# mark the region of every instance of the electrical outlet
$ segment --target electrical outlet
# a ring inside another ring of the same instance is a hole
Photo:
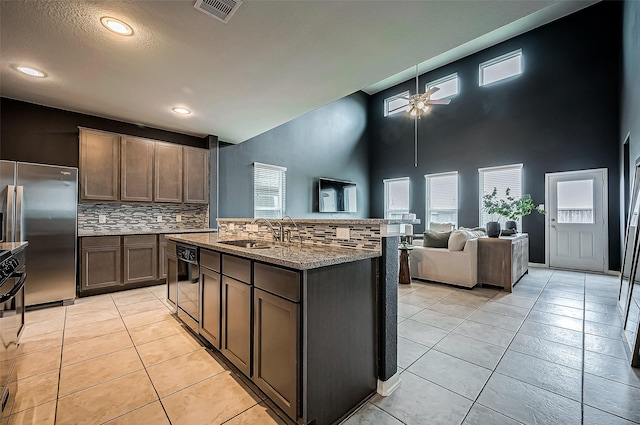
[[[349,240],[350,238],[350,229],[348,228],[337,228],[336,231],[336,238],[338,239]]]
[[[99,223],[101,224],[105,224],[106,222],[106,215],[99,215]]]
[[[229,223],[228,227],[229,231],[233,231],[235,228],[235,224],[233,223]]]
[[[257,224],[253,224],[252,227],[252,231],[257,232],[259,231],[259,225]]]
[[[157,218],[157,222],[159,223],[163,222],[163,218],[162,215],[158,215]]]

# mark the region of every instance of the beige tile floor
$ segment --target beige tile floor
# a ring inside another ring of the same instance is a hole
[[[10,388],[16,397],[10,415],[0,419],[0,425],[104,424],[121,425],[278,424],[286,424],[263,394],[242,379],[196,340],[173,318],[164,302],[165,285],[79,299],[73,306],[51,308],[27,312],[25,329],[22,336],[17,364]]]

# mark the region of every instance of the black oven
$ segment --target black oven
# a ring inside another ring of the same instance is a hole
[[[176,302],[177,306],[177,316],[188,326],[197,332],[198,331],[200,300],[200,285],[198,259],[198,251],[197,247],[185,245],[177,245],[177,298]]]
[[[0,253],[0,373],[0,410],[4,411],[10,397],[8,384],[15,367],[17,357],[18,339],[24,327],[24,315],[25,311],[24,296],[24,284],[26,279],[25,260],[25,251],[23,250],[15,255],[11,255],[9,251]]]

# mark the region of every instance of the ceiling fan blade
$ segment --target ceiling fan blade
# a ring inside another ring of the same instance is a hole
[[[410,97],[402,96],[399,97],[399,98],[407,100],[411,100]]]
[[[430,105],[446,105],[450,104],[451,100],[452,99],[440,99],[436,100],[427,100],[426,103]]]
[[[440,90],[439,87],[435,86],[437,87],[433,87],[426,92],[421,96],[421,99],[425,99],[427,98],[439,90]]]

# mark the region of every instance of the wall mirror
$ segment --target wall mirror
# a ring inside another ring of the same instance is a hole
[[[623,316],[623,340],[627,345],[631,354],[631,366],[640,367],[640,334],[639,330],[640,316],[640,274],[638,274],[638,268],[640,245],[639,229],[640,207],[640,158],[635,165],[631,199],[625,235],[624,253],[621,271],[619,298],[619,306]]]

